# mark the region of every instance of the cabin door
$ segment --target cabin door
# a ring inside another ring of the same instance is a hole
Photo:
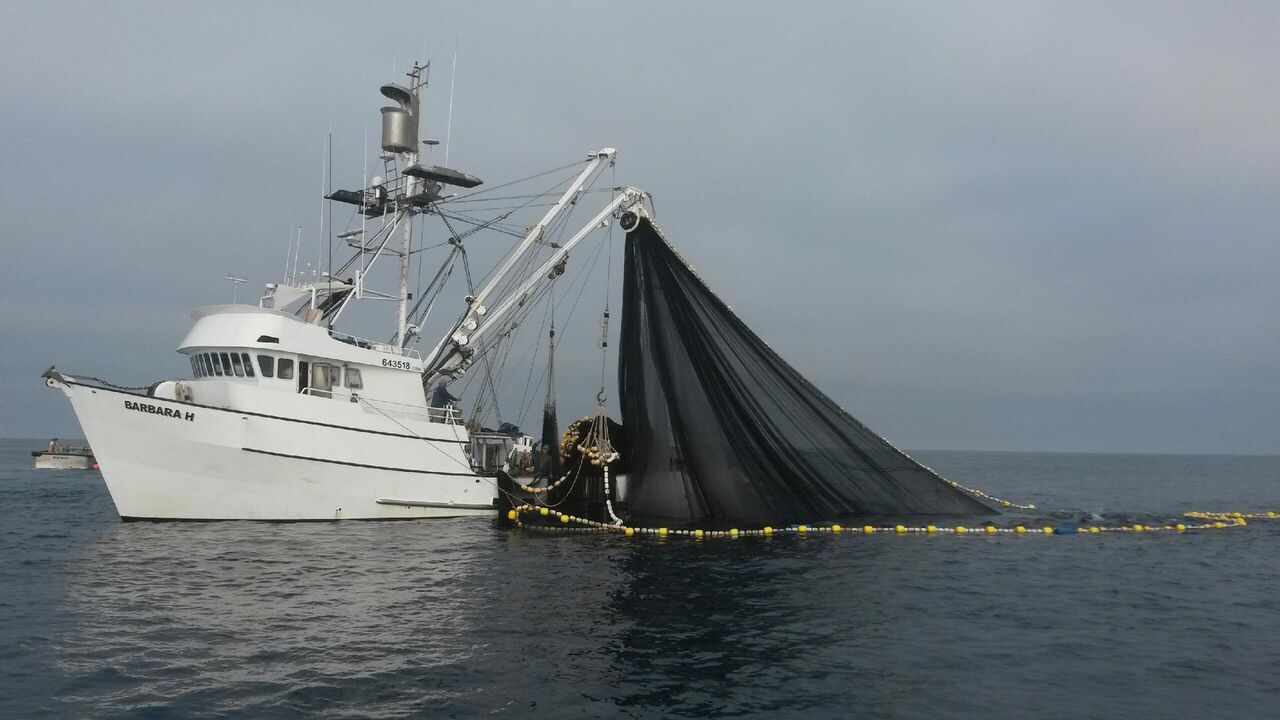
[[[305,392],[310,385],[310,364],[306,361],[299,361],[298,365],[299,371],[297,376],[298,388],[299,393]]]
[[[311,394],[318,397],[331,398],[331,390],[335,381],[335,367],[323,364],[314,364],[311,368]]]

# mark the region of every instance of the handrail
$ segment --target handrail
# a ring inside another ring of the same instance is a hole
[[[354,401],[353,396],[375,408],[382,406],[390,411],[425,417],[429,422],[456,425],[463,425],[464,421],[456,407],[450,406],[443,408],[427,407],[394,401],[374,399],[355,393],[336,388],[324,390],[308,386],[300,390],[299,394],[326,399],[344,399]]]
[[[403,348],[383,342],[360,337],[337,331],[330,331],[330,337],[338,341],[375,351],[409,357],[421,360],[421,355],[416,348]]]

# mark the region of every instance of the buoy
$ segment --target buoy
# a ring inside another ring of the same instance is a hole
[[[997,530],[995,526],[990,526],[990,525],[986,527],[985,532],[992,535],[997,533]]]
[[[1141,532],[1145,530],[1146,529],[1143,525],[1135,523],[1133,527],[1133,531],[1137,532]]]
[[[862,532],[865,534],[873,534],[875,531],[874,527],[870,526],[871,525],[867,525],[862,528]]]
[[[737,538],[739,535],[739,530],[735,528],[729,531],[729,536],[733,538]]]
[[[834,533],[841,533],[843,528],[838,524],[833,524],[831,527],[831,531]]]
[[[668,533],[668,529],[664,527],[658,529],[658,535],[661,536],[666,536]]]
[[[926,526],[926,533],[931,534],[935,534],[937,531],[937,527],[933,525]]]
[[[635,529],[631,527],[625,527],[624,534],[629,537],[635,535]]]
[[[1090,527],[1088,531],[1091,534],[1098,534],[1102,531],[1097,527]]]
[[[518,515],[516,510],[512,509],[507,511],[507,516],[508,520],[515,521]]]
[[[699,539],[703,538],[704,536],[704,531],[700,529],[696,529],[694,532],[695,537]]]
[[[540,509],[539,507],[539,514],[543,516],[548,516],[550,511],[549,510],[549,509],[545,507],[541,507]]]
[[[771,535],[773,532],[773,528],[770,526],[765,526],[762,531],[764,535]]]
[[[967,532],[967,528],[963,526],[957,526],[955,530],[956,534],[964,534]]]
[[[1184,533],[1186,530],[1186,526],[1183,524],[1178,524],[1175,526],[1175,530],[1180,533]]]
[[[1052,527],[1047,526],[1043,528],[1042,533],[1048,535],[1053,534],[1054,530]]]
[[[569,523],[570,521],[570,516],[565,514],[561,514],[563,515],[560,515],[560,521],[565,524]]]
[[[799,525],[797,529],[798,533],[805,533],[808,531],[808,527],[804,525]]]
[[[1027,529],[1023,526],[1020,525],[1016,527],[1015,532],[1018,534],[1025,534]]]
[[[902,534],[906,533],[906,527],[900,524],[895,527],[895,533]]]

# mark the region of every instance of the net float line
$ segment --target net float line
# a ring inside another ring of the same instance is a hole
[[[922,526],[877,526],[869,525],[846,527],[839,524],[801,524],[753,529],[706,530],[700,529],[677,529],[610,524],[564,513],[545,507],[524,504],[508,511],[506,518],[518,527],[551,532],[557,531],[614,533],[626,536],[687,537],[697,539],[717,538],[766,537],[777,535],[806,535],[810,534],[857,535],[891,534],[896,535],[964,535],[982,536],[1005,535],[1095,535],[1111,533],[1182,533],[1195,530],[1220,530],[1248,526],[1247,519],[1280,519],[1278,513],[1186,513],[1184,517],[1201,519],[1205,522],[1152,525],[1137,523],[1115,526],[1086,526],[1058,525],[999,527],[988,525],[975,527],[930,525]],[[560,522],[560,526],[524,523],[525,515],[535,515]]]

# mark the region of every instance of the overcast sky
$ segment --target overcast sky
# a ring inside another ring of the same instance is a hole
[[[424,136],[443,137],[450,61],[459,52],[450,164],[495,183],[576,160],[592,147],[619,147],[617,181],[653,192],[662,229],[700,273],[763,338],[864,423],[907,448],[1238,453],[1280,453],[1280,6],[1275,3],[596,3],[29,3],[0,5],[0,240],[9,269],[0,285],[0,437],[79,436],[67,399],[43,387],[38,375],[50,365],[134,386],[190,372],[176,348],[196,306],[230,300],[229,272],[249,275],[253,290],[279,277],[291,225],[316,238],[324,142],[332,130],[337,184],[359,184],[366,125],[377,130],[378,87],[425,53],[435,61]],[[571,357],[561,378],[563,415],[583,414],[598,382],[598,361]]]

